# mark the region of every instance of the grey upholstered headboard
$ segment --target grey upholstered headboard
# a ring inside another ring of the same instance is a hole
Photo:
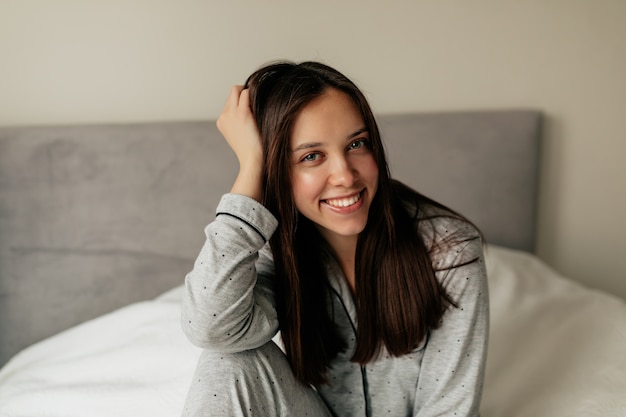
[[[149,298],[182,283],[203,241],[203,227],[212,219],[219,196],[228,191],[236,173],[236,160],[211,121],[117,125],[0,128],[0,366],[26,345],[74,325],[135,301]],[[534,250],[540,117],[535,111],[499,111],[383,116],[378,119],[387,145],[392,174],[428,195],[466,214],[481,227],[488,241],[515,248]]]
[[[387,148],[392,176],[403,181],[419,191],[463,213],[480,227],[489,242],[534,253],[536,232],[536,220],[541,124],[541,114],[534,111],[493,111],[400,115],[381,117],[379,123]]]

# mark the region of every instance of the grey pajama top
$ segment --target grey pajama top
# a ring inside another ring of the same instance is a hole
[[[457,305],[449,308],[444,315],[439,328],[431,331],[417,349],[401,357],[391,357],[384,349],[378,358],[363,366],[350,361],[354,348],[357,320],[355,303],[339,265],[330,256],[326,257],[325,267],[332,290],[333,320],[349,348],[332,361],[329,375],[330,384],[318,387],[318,392],[335,415],[343,417],[354,416],[477,416],[481,396],[487,347],[489,320],[488,288],[481,241],[476,230],[459,220],[443,217],[420,223],[419,229],[428,248],[433,242],[434,230],[442,238],[462,228],[462,235],[470,240],[434,252],[431,258],[439,279]],[[218,205],[216,219],[205,228],[206,241],[191,271],[186,277],[182,311],[182,328],[192,343],[206,349],[235,352],[258,348],[271,340],[279,330],[272,289],[273,263],[267,242],[277,227],[277,221],[264,206],[252,199],[240,195],[225,194]],[[436,213],[438,208],[425,207],[427,213]],[[475,258],[479,261],[463,265],[467,260]],[[443,269],[453,265],[462,265],[448,270]]]

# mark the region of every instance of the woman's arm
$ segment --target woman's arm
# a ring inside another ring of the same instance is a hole
[[[435,251],[433,258],[438,277],[457,306],[450,306],[444,315],[439,328],[431,331],[424,354],[417,388],[415,417],[440,416],[477,416],[481,398],[487,349],[489,324],[489,303],[486,270],[484,262],[482,242],[478,233],[473,227],[459,220],[435,219],[437,234],[444,239],[452,233],[459,233],[452,243],[441,243],[441,251]]]
[[[206,241],[195,262],[193,270],[186,276],[182,308],[182,328],[192,343],[203,348],[231,352],[253,349],[266,343],[276,334],[278,327],[272,285],[273,265],[266,252],[259,257],[259,253],[277,226],[277,221],[260,203],[248,197],[227,193],[218,204],[216,220],[205,228]]]
[[[231,189],[231,194],[224,195],[217,208],[216,219],[205,228],[206,241],[191,271],[186,277],[182,313],[182,324],[185,333],[193,343],[204,348],[233,352],[259,347],[271,339],[276,333],[278,326],[272,288],[273,264],[267,255],[259,257],[259,253],[276,229],[277,221],[267,209],[259,203],[263,196],[262,178],[263,156],[261,139],[250,105],[249,91],[241,86],[233,86],[216,125],[239,160],[239,173]]]

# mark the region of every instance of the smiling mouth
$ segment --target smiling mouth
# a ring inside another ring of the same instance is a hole
[[[361,199],[362,191],[352,196],[343,198],[335,199],[331,199],[321,200],[325,203],[333,207],[337,207],[342,208],[351,206],[357,203]]]

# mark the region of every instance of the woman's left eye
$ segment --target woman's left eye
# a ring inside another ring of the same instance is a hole
[[[367,146],[367,141],[364,139],[360,139],[350,143],[349,148],[350,149],[359,149]]]

